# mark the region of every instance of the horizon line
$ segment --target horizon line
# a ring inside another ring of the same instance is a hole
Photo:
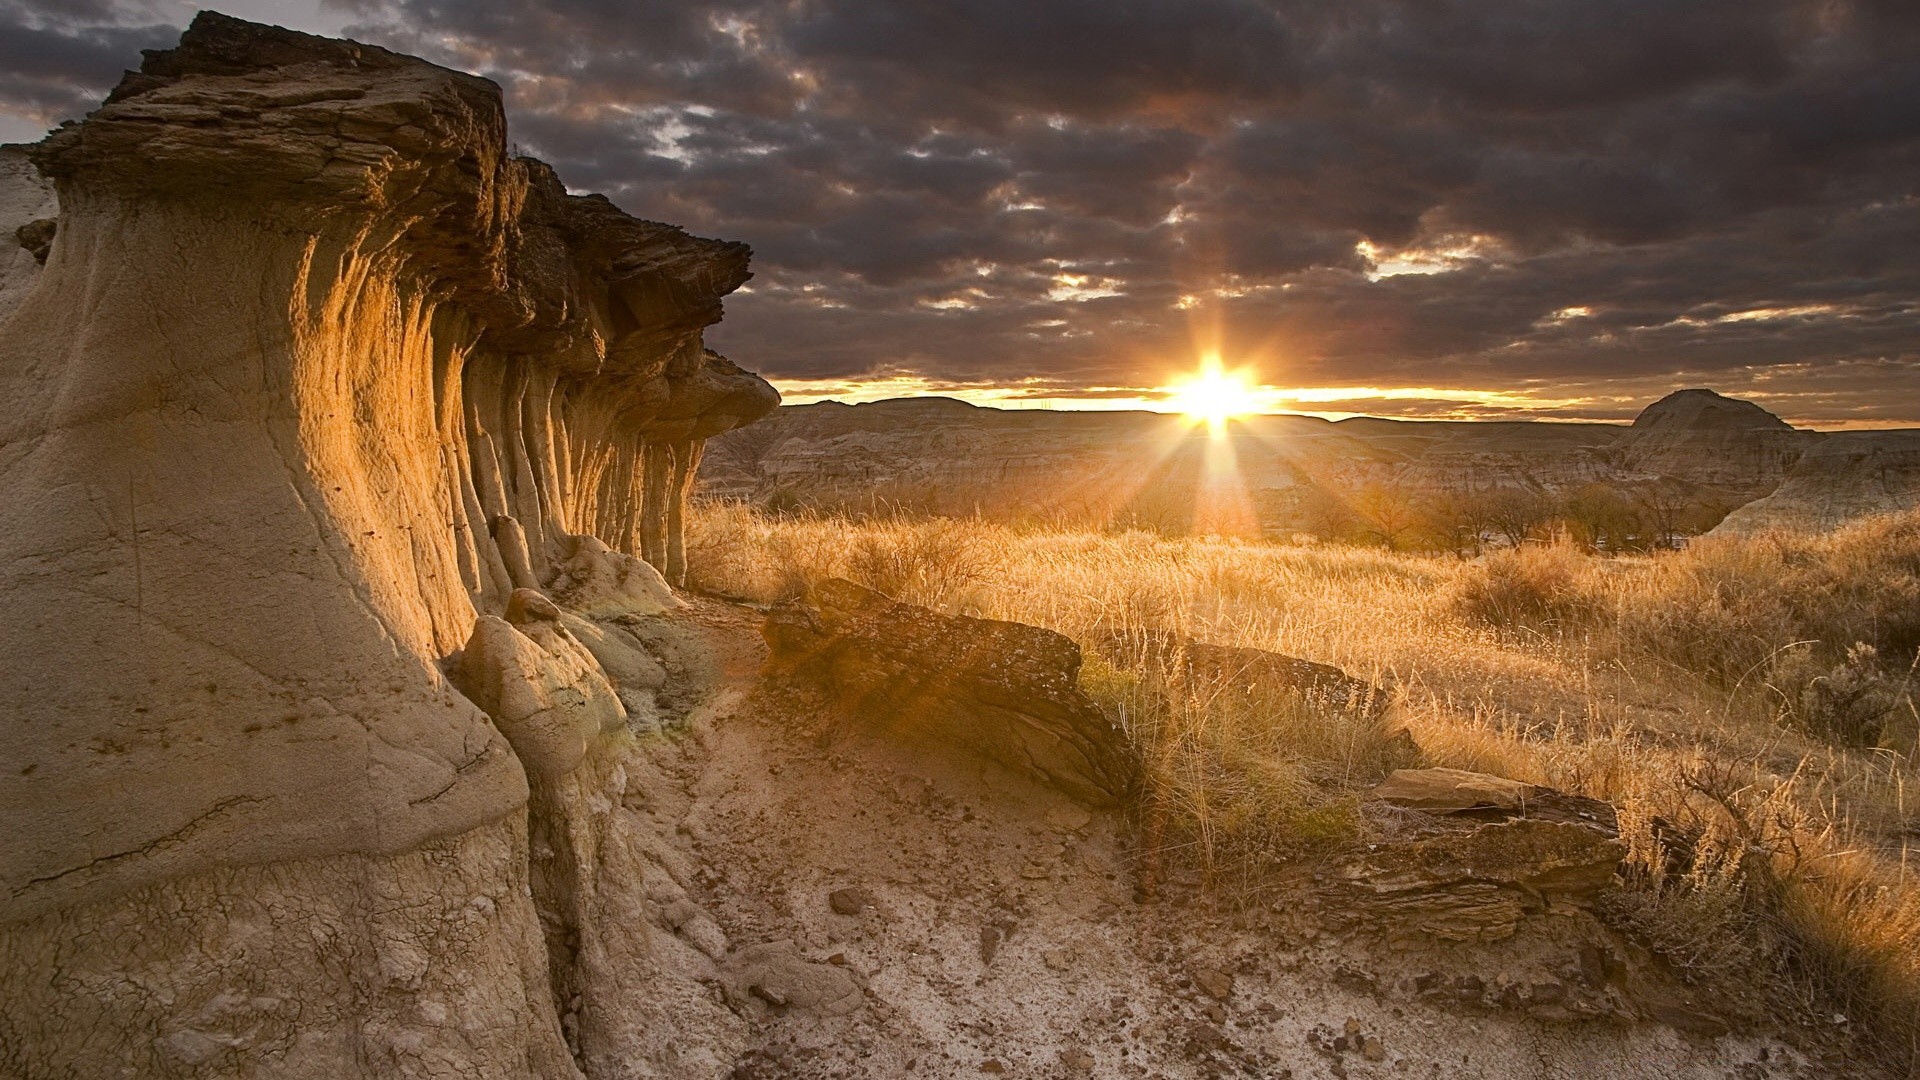
[[[1178,409],[1159,407],[1144,398],[1023,397],[1010,388],[950,389],[899,392],[869,398],[857,390],[842,392],[789,392],[781,383],[794,380],[771,380],[782,395],[781,408],[795,408],[826,404],[849,406],[880,405],[920,401],[947,401],[973,408],[1006,413],[1027,412],[1132,414],[1174,417],[1182,414]],[[1609,415],[1584,415],[1547,408],[1505,407],[1512,415],[1492,413],[1392,413],[1340,410],[1277,409],[1246,413],[1234,419],[1316,419],[1334,423],[1362,418],[1398,423],[1541,423],[1602,426],[1630,426],[1635,418],[1660,396],[1630,411],[1622,409]],[[1877,417],[1861,418],[1799,417],[1768,411],[1796,429],[1827,432],[1920,430],[1920,418]],[[1715,390],[1723,396],[1744,401],[1752,400]]]

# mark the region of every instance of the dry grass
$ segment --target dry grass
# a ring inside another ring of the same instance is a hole
[[[1122,533],[1023,530],[977,521],[781,519],[723,506],[701,508],[692,526],[700,588],[762,602],[793,593],[808,579],[837,574],[938,609],[1046,625],[1083,641],[1134,628],[1164,629],[1207,642],[1269,649],[1336,665],[1397,688],[1397,712],[1429,763],[1497,773],[1608,799],[1621,808],[1639,887],[1623,895],[1618,915],[1701,979],[1768,980],[1809,1009],[1841,1012],[1890,1043],[1910,1039],[1920,1017],[1920,887],[1907,868],[1920,813],[1908,800],[1917,732],[1911,661],[1920,639],[1920,514],[1869,521],[1829,536],[1700,541],[1687,551],[1609,560],[1564,547],[1530,547],[1469,561],[1327,545],[1302,546]],[[1363,828],[1352,795],[1392,763],[1382,743],[1322,711],[1265,706],[1224,708],[1202,688],[1162,684],[1090,664],[1089,687],[1129,714],[1174,824],[1166,843],[1196,847],[1212,869],[1307,853]],[[1692,864],[1678,872],[1658,835],[1693,837]]]

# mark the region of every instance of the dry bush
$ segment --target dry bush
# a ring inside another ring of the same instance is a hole
[[[949,612],[971,611],[976,605],[975,591],[996,561],[992,534],[966,521],[896,515],[854,522],[810,512],[775,517],[739,504],[709,504],[697,507],[690,516],[687,540],[690,585],[703,592],[765,604],[801,595],[810,584],[831,577],[844,577],[903,601]]]
[[[1763,674],[1777,656],[1803,642],[1813,644],[1824,661],[1837,664],[1855,644],[1865,643],[1887,658],[1910,662],[1920,641],[1920,512],[1866,520],[1827,536],[1775,533],[1752,538],[1707,538],[1681,553],[1649,561],[1643,572],[1622,578],[1613,598],[1617,631],[1623,645],[1732,684]]]
[[[1538,631],[1570,628],[1592,620],[1601,612],[1601,598],[1595,594],[1594,560],[1568,543],[1529,545],[1495,551],[1464,569],[1453,580],[1450,595],[1452,606],[1465,618],[1497,629],[1528,629]]]
[[[854,537],[844,565],[845,577],[894,598],[942,611],[961,612],[975,608],[975,590],[988,578],[993,557],[978,531],[964,521],[937,518],[918,521],[896,521],[886,528],[871,528]]]

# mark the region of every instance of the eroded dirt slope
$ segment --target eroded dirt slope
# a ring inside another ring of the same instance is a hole
[[[680,733],[646,741],[628,772],[627,804],[650,823],[666,897],[658,915],[678,944],[718,960],[707,990],[743,1021],[727,1041],[733,1077],[1053,1076],[1260,1077],[1779,1077],[1829,1074],[1777,1040],[1610,1021],[1549,1022],[1476,1003],[1500,992],[1541,1000],[1581,977],[1579,957],[1545,938],[1476,948],[1378,940],[1338,932],[1339,916],[1290,893],[1248,911],[1221,911],[1178,889],[1154,903],[1137,903],[1120,825],[987,763],[935,748],[903,747],[848,733],[799,697],[762,683],[758,612],[700,600],[685,617],[718,657],[719,689]]]

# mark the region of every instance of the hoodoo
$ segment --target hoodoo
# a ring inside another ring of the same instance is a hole
[[[621,1037],[606,957],[620,948],[581,924],[611,899],[595,885],[617,766],[600,750],[625,714],[605,672],[539,593],[589,613],[649,614],[675,602],[665,582],[684,575],[681,510],[705,438],[755,420],[778,403],[771,386],[704,347],[701,333],[748,274],[749,249],[628,216],[602,197],[569,195],[547,165],[510,154],[496,85],[385,50],[201,14],[175,49],[150,53],[95,112],[26,151],[39,174],[8,158],[24,258],[6,259],[0,357],[0,590],[9,600],[0,711],[8,726],[0,784],[0,969],[10,1007],[0,1024],[0,1074],[564,1076]],[[43,176],[58,196],[57,219],[46,221]]]

